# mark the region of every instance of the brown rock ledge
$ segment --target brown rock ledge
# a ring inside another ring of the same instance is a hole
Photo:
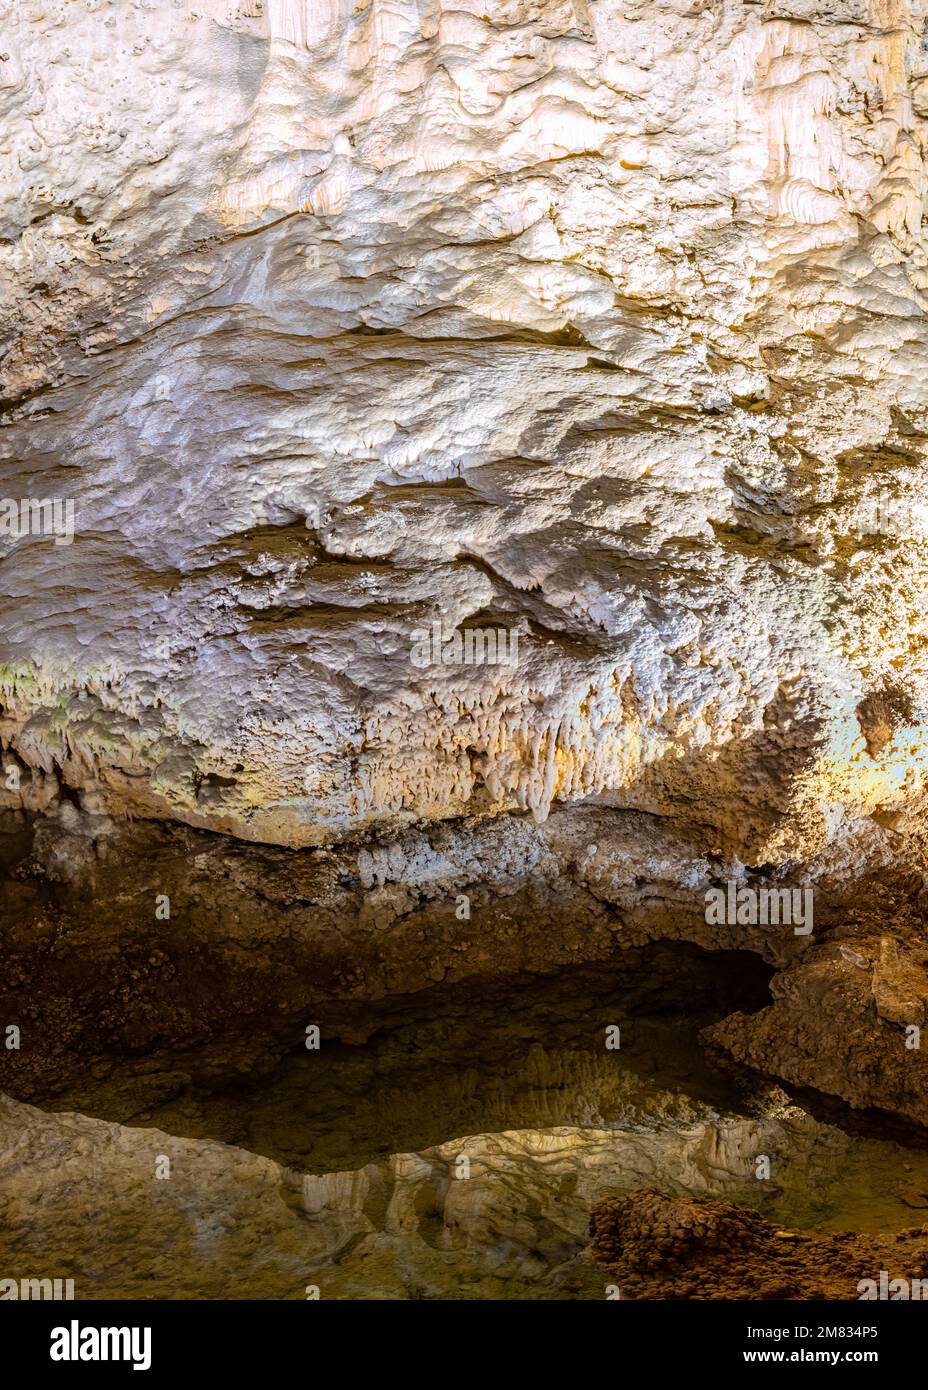
[[[854,1233],[814,1234],[782,1230],[757,1213],[722,1200],[669,1197],[650,1187],[625,1196],[605,1199],[591,1213],[589,1254],[615,1277],[623,1299],[828,1300],[860,1299],[867,1293],[879,1297],[881,1279],[889,1297],[921,1296],[915,1280],[928,1280],[928,1225],[887,1236]],[[874,1280],[874,1290],[862,1283]]]

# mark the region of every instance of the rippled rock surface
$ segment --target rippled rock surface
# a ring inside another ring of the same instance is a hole
[[[752,1178],[737,1126],[768,1125],[817,1175],[795,1224],[896,1232],[897,1187],[915,1207],[928,1078],[921,1040],[928,998],[928,484],[928,48],[926,0],[323,0],[0,0],[0,1039],[14,1247],[74,1264],[90,1289],[294,1297],[315,1281],[335,1296],[603,1296],[598,1270],[581,1253],[589,1208],[634,1186],[761,1207],[797,1206],[798,1190]],[[839,1203],[805,1140],[825,1133],[885,1148],[887,1198],[852,1184]],[[451,1171],[462,1145],[497,1178],[489,1201]],[[174,1147],[175,1178],[159,1183],[151,1156]],[[306,1039],[321,1035],[314,1089],[305,1083]],[[170,1276],[160,1221],[185,1253]],[[107,1209],[115,1243],[85,1218]]]
[[[613,3],[609,0],[421,0],[280,0],[164,6],[4,2],[0,95],[7,162],[0,233],[3,487],[9,498],[56,497],[75,503],[73,536],[4,534],[0,574],[6,799],[39,810],[69,788],[93,814],[143,814],[290,846],[333,842],[358,829],[389,835],[418,821],[531,812],[593,800],[652,812],[679,825],[699,849],[758,864],[810,857],[867,822],[876,838],[917,824],[924,805],[926,677],[926,251],[922,223],[928,70],[922,2]],[[516,660],[467,662],[456,633],[512,633]]]

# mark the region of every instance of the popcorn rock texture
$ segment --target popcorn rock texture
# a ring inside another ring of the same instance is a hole
[[[642,1189],[626,1197],[607,1199],[594,1208],[590,1225],[590,1255],[621,1281],[622,1298],[750,1299],[769,1300],[860,1299],[862,1280],[872,1281],[871,1297],[878,1297],[880,1271],[885,1272],[884,1288],[894,1281],[892,1295],[906,1298],[923,1296],[911,1293],[912,1282],[928,1279],[928,1227],[913,1228],[889,1237],[857,1235],[850,1231],[824,1236],[779,1229],[754,1211],[736,1207],[729,1201],[669,1197],[654,1189]]]
[[[300,1297],[317,1264],[337,1297],[441,1296],[451,1278],[496,1292],[602,1296],[602,1269],[580,1255],[587,1212],[613,1190],[622,1107],[610,1109],[602,1026],[594,1019],[596,1065],[572,1055],[550,1112],[524,1130],[454,1141],[432,1132],[363,1156],[329,1151],[331,1172],[296,1172],[239,1100],[201,1101],[208,1091],[265,1075],[294,1127],[312,1104],[279,1078],[320,1020],[333,1047],[370,1042],[394,1011],[438,1008],[435,993],[598,969],[656,1010],[686,984],[705,1015],[694,1032],[744,1086],[768,1087],[728,1149],[703,1113],[661,1098],[663,1151],[619,1155],[646,1193],[596,1210],[593,1253],[642,1296],[702,1296],[765,1267],[765,1297],[848,1296],[837,1245],[798,1244],[758,1216],[676,1200],[698,1189],[739,1200],[777,1082],[927,1125],[928,854],[928,0],[199,0],[0,0],[0,1022],[14,1020],[24,1046],[4,1051],[0,1130],[17,1131],[15,1269],[76,1249],[97,1295]],[[810,892],[815,929],[803,937],[779,920],[706,920],[707,892]],[[448,1167],[468,1143],[515,1188],[489,1216]],[[201,1172],[170,1187],[153,1226],[152,1157],[167,1150]],[[123,1233],[102,1258],[97,1211],[113,1212],[112,1190],[127,1192]],[[853,1252],[858,1273],[897,1268],[876,1244]],[[406,1092],[444,1076],[427,1047]],[[228,1247],[235,1287],[201,1253]],[[26,1111],[53,1100],[106,1118]],[[128,1129],[150,1112],[176,1132]],[[576,1186],[579,1150],[599,1178]],[[376,1075],[344,1093],[380,1096]]]
[[[923,0],[635,0],[277,0],[151,5],[140,0],[0,0],[0,245],[3,491],[10,498],[74,500],[74,542],[6,531],[0,538],[0,679],[6,804],[41,811],[66,790],[94,814],[156,817],[293,847],[468,815],[511,816],[592,801],[671,818],[700,847],[761,865],[818,854],[860,820],[906,826],[924,810],[925,791],[928,355],[925,135],[928,130],[928,53]],[[413,645],[438,622],[443,632],[505,630],[518,638],[517,664],[414,664]]]

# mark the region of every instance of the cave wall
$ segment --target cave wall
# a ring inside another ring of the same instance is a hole
[[[928,70],[925,4],[854,0],[646,0],[267,0],[263,3],[0,2],[0,330],[2,338],[0,449],[4,497],[73,501],[74,535],[22,534],[0,516],[0,671],[3,805],[42,813],[67,795],[88,815],[158,818],[288,847],[396,835],[416,822],[531,813],[584,802],[671,819],[694,849],[760,865],[826,854],[845,837],[911,835],[924,807],[926,744],[926,249],[923,227]],[[474,625],[517,635],[517,664],[420,664],[415,645],[438,624],[444,636]]]

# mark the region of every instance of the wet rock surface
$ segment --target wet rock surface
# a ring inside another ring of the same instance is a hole
[[[854,1139],[780,1103],[778,1116],[755,1118],[719,1113],[703,1101],[660,1098],[664,1079],[616,1128],[550,1124],[554,1109],[543,1093],[566,1079],[543,1067],[537,1072],[534,1116],[549,1126],[473,1134],[327,1171],[295,1161],[285,1165],[241,1146],[145,1126],[128,1127],[83,1115],[50,1113],[6,1099],[0,1101],[0,1265],[3,1278],[73,1277],[76,1298],[304,1299],[315,1291],[324,1299],[606,1299],[616,1276],[586,1252],[590,1212],[606,1199],[655,1183],[685,1199],[690,1193],[722,1193],[738,1204],[754,1203],[774,1221],[833,1230],[852,1219],[861,1229],[898,1232],[911,1225],[917,1190],[928,1193],[928,1154],[873,1139]],[[409,1139],[443,1118],[431,1095],[422,1096],[416,1113],[414,1073],[401,1122]],[[740,1296],[755,1296],[768,1262],[763,1243],[753,1266],[746,1252]],[[757,1182],[754,1162],[759,1151],[773,1158],[773,1181]],[[502,1066],[495,1076],[498,1100],[509,1105],[507,1070]],[[566,1077],[576,1094],[590,1096],[589,1078]],[[885,1239],[859,1245],[882,1259]],[[656,1296],[674,1296],[669,1278]]]
[[[189,1086],[273,1070],[315,1023],[333,1040],[360,1042],[408,1008],[425,1014],[442,989],[492,990],[493,982],[596,967],[595,995],[610,976],[632,1011],[674,1006],[684,985],[724,1003],[706,1023],[702,1044],[763,1076],[926,1125],[926,1051],[918,1045],[928,991],[924,947],[925,892],[920,874],[897,875],[880,840],[863,840],[849,881],[844,855],[814,861],[801,870],[815,886],[813,931],[804,937],[787,925],[707,921],[706,891],[733,873],[741,884],[780,885],[776,873],[754,874],[695,853],[687,841],[657,818],[601,809],[556,813],[548,822],[481,820],[412,831],[395,840],[288,852],[182,827],[104,823],[69,802],[52,815],[3,817],[0,934],[5,965],[0,987],[0,1016],[20,1028],[23,1046],[0,1057],[5,1090],[22,1098],[81,1105],[94,1088],[126,1090],[117,1118]],[[721,995],[695,962],[700,952],[744,956]]]
[[[621,1283],[621,1297],[666,1299],[843,1300],[879,1297],[882,1276],[883,1297],[911,1298],[913,1281],[919,1281],[914,1297],[920,1298],[921,1281],[928,1278],[928,1224],[900,1232],[891,1237],[863,1236],[847,1231],[826,1236],[781,1229],[758,1213],[721,1200],[671,1197],[650,1187],[624,1197],[608,1199],[593,1209],[590,1226],[590,1256]]]
[[[915,1152],[928,1122],[928,923],[928,237],[928,55],[925,0],[630,0],[203,0],[194,8],[119,0],[0,2],[0,1031],[12,1240],[64,1261],[69,1240],[91,1289],[296,1297],[307,1268],[323,1270],[335,1297],[567,1294],[599,1286],[579,1254],[587,1211],[610,1187],[665,1181],[675,1197],[735,1192],[751,1165],[724,1125],[774,1125],[763,1142],[813,1161],[788,1104],[801,1093],[907,1131]],[[919,1164],[892,1148],[889,1207],[861,1182],[837,1204],[862,1231],[922,1202]],[[812,1164],[819,1189],[757,1184],[756,1206],[800,1210],[807,1229],[834,1218],[828,1163]],[[450,1176],[452,1135],[470,1134],[501,1198]],[[185,1182],[147,1187],[155,1143],[178,1145]],[[764,1259],[770,1232],[719,1208],[719,1222]],[[159,1211],[179,1251],[174,1277],[159,1248]],[[117,1250],[137,1233],[140,1257],[120,1275]],[[800,894],[802,924],[766,908]]]
[[[821,950],[810,963],[788,968],[772,981],[773,1004],[752,1018],[739,1012],[707,1032],[707,1039],[723,1046],[734,1059],[790,1083],[838,1095],[857,1108],[876,1107],[925,1127],[928,1123],[928,1100],[921,1037],[928,991],[928,955],[917,941],[905,946],[888,937],[855,939],[854,947],[838,946]]]

